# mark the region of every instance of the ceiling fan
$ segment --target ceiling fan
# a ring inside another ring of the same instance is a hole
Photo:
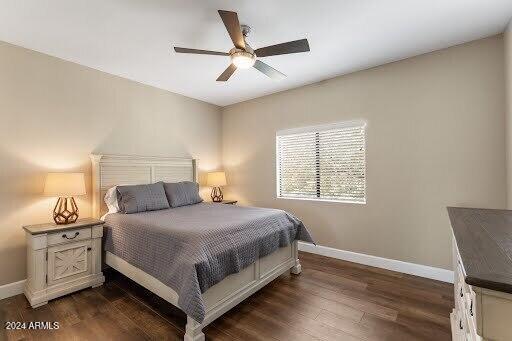
[[[303,39],[260,48],[253,50],[246,41],[246,38],[250,32],[250,27],[246,25],[240,25],[237,13],[223,10],[217,10],[229,34],[234,46],[229,52],[220,52],[204,50],[174,47],[175,52],[180,53],[199,54],[223,56],[229,56],[231,59],[231,63],[227,68],[217,79],[217,81],[227,81],[237,68],[244,69],[253,67],[272,79],[281,79],[287,76],[256,58],[310,51],[309,45],[307,39]]]

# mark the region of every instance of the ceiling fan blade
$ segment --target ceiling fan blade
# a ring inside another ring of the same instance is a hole
[[[278,55],[295,53],[306,52],[310,51],[309,44],[306,38],[300,40],[292,41],[275,45],[259,48],[254,51],[258,57],[262,57]]]
[[[221,82],[227,81],[237,68],[235,65],[231,64],[230,64],[224,72],[218,77],[216,81],[223,81]]]
[[[196,49],[183,48],[179,47],[174,47],[175,52],[178,53],[197,54],[212,55],[225,56],[229,56],[229,54],[224,52],[220,52],[204,50]]]
[[[287,76],[282,73],[271,67],[265,63],[258,60],[257,59],[253,67],[255,68],[270,78],[277,80],[283,79]]]
[[[244,39],[238,18],[237,13],[229,11],[221,10],[217,10],[226,28],[235,47],[239,49],[245,49],[245,43]]]

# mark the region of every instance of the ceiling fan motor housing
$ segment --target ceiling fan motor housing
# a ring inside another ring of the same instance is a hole
[[[241,25],[240,25],[243,36],[246,37],[250,34],[251,30],[251,27],[247,25],[243,24]]]

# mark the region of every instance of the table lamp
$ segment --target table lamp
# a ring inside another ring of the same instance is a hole
[[[225,172],[221,171],[219,172],[211,172],[207,174],[207,186],[210,186],[214,188],[212,188],[211,197],[213,202],[220,202],[223,200],[223,196],[221,188],[221,186],[225,186],[227,184],[226,179]]]
[[[44,195],[48,196],[59,197],[53,211],[53,219],[57,225],[73,223],[77,220],[79,213],[78,208],[74,199],[73,196],[86,195],[84,175],[83,173],[48,173],[46,178],[44,190]]]

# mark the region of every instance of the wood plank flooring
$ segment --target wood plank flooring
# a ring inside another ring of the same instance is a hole
[[[211,324],[204,331],[208,340],[327,340],[394,340],[450,340],[449,314],[453,306],[453,285],[306,253],[300,253],[303,271],[299,276],[283,275]],[[0,321],[57,321],[61,324],[58,330],[34,330],[0,331],[0,340],[183,340],[186,317],[182,312],[137,284],[116,272],[112,271],[107,274],[107,281],[102,287],[84,290],[52,301],[47,305],[36,309],[31,309],[23,294],[0,301]]]

